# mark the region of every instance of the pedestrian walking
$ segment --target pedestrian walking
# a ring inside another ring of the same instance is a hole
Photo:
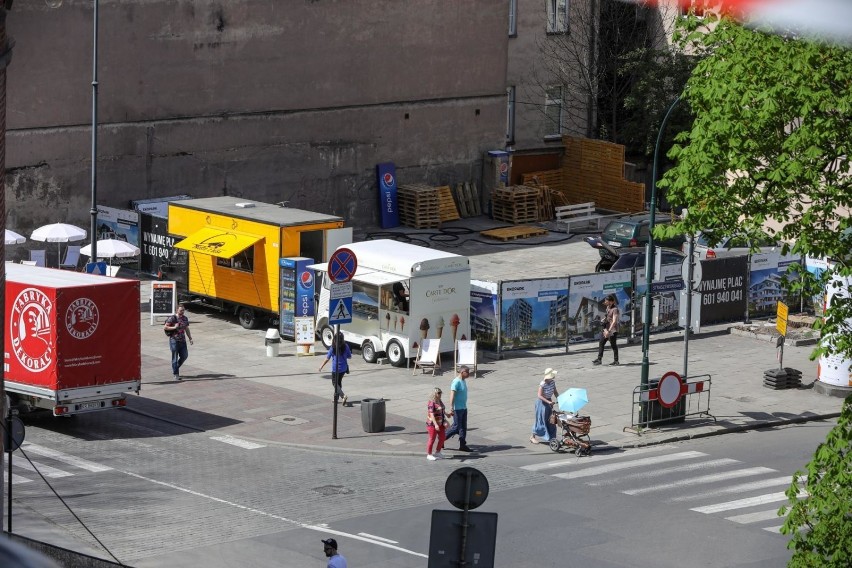
[[[319,369],[320,373],[330,359],[332,362],[332,379],[335,395],[342,400],[343,406],[351,406],[342,388],[342,384],[343,376],[349,373],[348,359],[351,359],[351,351],[348,345],[344,340],[343,333],[339,331],[335,336],[331,346],[328,351],[325,359]]]
[[[604,300],[606,312],[602,318],[603,326],[603,331],[599,343],[598,356],[593,362],[594,365],[601,365],[605,345],[608,340],[613,351],[614,361],[609,365],[614,366],[619,365],[619,360],[617,344],[618,327],[620,319],[620,312],[615,295],[610,293]]]
[[[556,403],[554,398],[558,397],[558,392],[556,387],[555,378],[558,372],[551,368],[547,368],[544,373],[544,377],[538,387],[537,397],[535,407],[535,419],[530,440],[531,444],[538,444],[542,442],[547,442],[556,437],[556,424],[551,422],[551,417],[553,413],[553,407]]]
[[[442,390],[435,386],[427,404],[427,431],[428,435],[427,446],[427,460],[432,461],[445,458],[442,452],[445,442],[447,425],[445,405],[441,399],[442,395]],[[437,438],[437,444],[433,455],[433,448]]]
[[[327,568],[347,568],[348,565],[345,557],[338,553],[338,545],[336,539],[331,538],[321,540],[324,545],[324,552],[328,560]]]
[[[180,372],[180,368],[188,357],[187,338],[190,345],[194,344],[192,336],[189,327],[189,321],[185,314],[185,308],[180,304],[175,313],[168,317],[164,325],[164,330],[169,339],[169,343],[172,359],[172,366],[173,376],[175,380],[181,380]]]
[[[466,380],[469,376],[469,368],[466,366],[460,366],[457,375],[452,382],[449,405],[450,409],[446,414],[453,417],[453,425],[446,433],[446,440],[457,434],[459,437],[459,451],[466,452],[472,452],[466,443],[468,409],[467,408],[467,400],[468,396]]]

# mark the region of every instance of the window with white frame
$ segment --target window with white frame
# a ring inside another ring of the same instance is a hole
[[[514,143],[515,131],[515,114],[516,92],[516,86],[511,86],[507,88],[507,119],[506,140],[506,144],[510,145]]]
[[[547,0],[547,33],[565,33],[568,29],[568,0]]]
[[[517,0],[509,0],[509,37],[517,37]]]
[[[546,89],[545,94],[546,98],[545,105],[545,122],[544,129],[545,137],[558,136],[562,133],[563,105],[563,86],[551,86]]]

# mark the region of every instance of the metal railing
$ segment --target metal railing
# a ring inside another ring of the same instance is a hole
[[[716,417],[710,413],[710,397],[712,382],[712,376],[707,374],[690,377],[682,381],[680,395],[671,407],[667,407],[659,400],[658,380],[651,380],[648,385],[640,385],[635,387],[633,393],[631,419],[631,426],[624,429],[626,431],[630,429],[641,435],[643,428],[649,428],[656,425],[671,424],[685,421],[687,417],[706,417],[716,421]]]

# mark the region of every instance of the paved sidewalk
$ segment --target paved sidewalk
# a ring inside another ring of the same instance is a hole
[[[264,343],[265,330],[244,330],[228,316],[201,308],[189,313],[195,341],[178,383],[171,376],[167,341],[158,325],[153,326],[143,317],[143,389],[140,397],[131,397],[128,408],[216,435],[229,435],[257,442],[333,451],[421,455],[425,453],[425,406],[432,386],[437,385],[447,390],[452,379],[452,354],[444,354],[443,372],[435,376],[410,369],[364,363],[356,351],[343,385],[354,407],[338,407],[337,439],[332,439],[332,390],[329,373],[317,373],[323,356],[295,356],[293,343],[283,342],[280,357],[267,358]],[[621,345],[621,367],[593,366],[596,344],[572,346],[569,353],[557,349],[505,354],[504,360],[482,360],[477,378],[469,380],[469,445],[486,454],[551,452],[546,446],[529,444],[537,386],[546,367],[558,369],[557,385],[560,391],[572,386],[587,388],[590,402],[582,411],[593,419],[591,436],[595,444],[622,447],[638,446],[839,415],[842,400],[815,393],[811,387],[817,364],[808,360],[812,347],[785,347],[784,365],[803,371],[803,388],[775,391],[763,386],[763,371],[778,367],[774,343],[729,334],[726,326],[716,326],[689,340],[689,375],[710,374],[712,381],[709,408],[716,421],[697,417],[638,435],[623,430],[631,425],[633,390],[640,383],[641,345]],[[651,336],[651,379],[671,370],[682,372],[684,343],[680,332]],[[383,398],[386,402],[386,429],[380,433],[366,433],[362,427],[360,401],[364,398]],[[453,439],[447,448],[458,447]]]

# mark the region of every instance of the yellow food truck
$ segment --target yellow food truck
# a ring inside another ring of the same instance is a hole
[[[168,232],[177,240],[164,276],[177,282],[179,297],[185,301],[199,301],[233,313],[238,316],[240,324],[247,329],[255,328],[267,319],[276,322],[281,309],[280,292],[280,259],[294,257],[305,257],[324,262],[337,247],[352,240],[352,228],[343,229],[344,221],[340,217],[227,196],[174,201],[169,203]]]

